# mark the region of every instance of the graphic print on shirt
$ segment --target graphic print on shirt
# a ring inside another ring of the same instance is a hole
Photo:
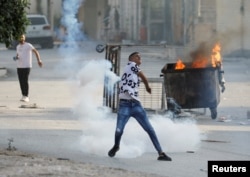
[[[120,83],[120,93],[126,93],[126,92],[132,97],[136,99],[138,99],[138,90],[140,82],[139,80],[138,73],[140,70],[140,69],[136,63],[132,62],[130,62],[126,65],[124,73],[122,76]]]

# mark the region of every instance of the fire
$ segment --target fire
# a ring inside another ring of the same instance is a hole
[[[221,46],[218,42],[211,48],[213,49],[208,50],[209,47],[204,43],[196,50],[191,53],[191,58],[192,56],[193,62],[191,63],[191,67],[194,68],[203,68],[212,66],[213,67],[221,66],[222,62],[221,53]],[[183,69],[185,68],[185,64],[180,60],[182,59],[178,59],[176,63],[175,69]]]
[[[192,63],[192,68],[203,68],[207,67],[208,63],[209,63],[207,58],[202,56],[203,55],[200,55],[196,58],[195,59]]]
[[[180,69],[184,69],[185,67],[185,66],[181,60],[179,58],[176,63],[175,69],[177,70]]]
[[[219,65],[221,65],[222,61],[221,56],[221,52],[220,54],[221,50],[221,47],[219,43],[216,43],[212,50],[211,58],[212,66],[215,67]]]

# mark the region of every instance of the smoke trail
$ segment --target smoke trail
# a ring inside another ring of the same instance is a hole
[[[63,71],[62,73],[63,75],[68,77],[69,78],[74,76],[76,70],[80,69],[81,65],[79,65],[79,63],[85,55],[84,53],[80,52],[81,50],[81,42],[85,41],[87,38],[82,31],[83,25],[83,24],[78,22],[77,15],[78,10],[81,5],[82,5],[84,1],[82,0],[64,0],[63,3],[63,15],[61,19],[61,24],[65,29],[65,34],[63,43],[60,45],[59,49],[59,53],[61,54],[63,61],[57,67],[58,72]]]
[[[61,24],[66,28],[67,34],[65,37],[66,42],[71,42],[75,45],[76,41],[80,41],[86,39],[81,30],[83,25],[83,24],[78,22],[76,15],[80,6],[82,5],[83,1],[84,0],[64,0],[63,5],[63,14],[64,14],[61,20]]]

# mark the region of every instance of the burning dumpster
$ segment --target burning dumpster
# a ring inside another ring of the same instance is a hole
[[[224,73],[222,70],[222,62],[220,52],[220,47],[219,43],[215,43],[214,47],[208,48],[203,44],[195,51],[190,54],[193,62],[187,63],[183,63],[180,59],[175,63],[168,63],[162,68],[162,72],[164,77],[164,83],[166,95],[167,98],[174,98],[176,102],[180,105],[182,109],[203,108],[210,108],[212,120],[217,117],[217,107],[220,102],[220,91],[224,92],[225,88],[224,84],[225,82],[222,73]],[[222,90],[219,89],[221,85]]]
[[[180,105],[182,109],[203,108],[210,108],[211,112],[211,116],[213,119],[217,117],[217,107],[220,101],[220,92],[219,81],[218,76],[219,72],[218,68],[214,67],[199,68],[195,68],[175,69],[176,65],[177,64],[172,63],[166,64],[162,71],[164,75],[164,84],[166,93],[166,97],[174,98],[179,105]],[[185,65],[188,66],[187,62]]]

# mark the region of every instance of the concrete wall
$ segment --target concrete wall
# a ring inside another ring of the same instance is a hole
[[[91,39],[100,39],[103,29],[103,17],[105,8],[105,0],[100,1],[96,0],[85,0],[83,4],[80,8],[78,13],[78,17],[79,21],[83,23],[83,29],[85,34]]]
[[[248,50],[250,50],[250,1],[248,0],[230,0],[232,1],[224,0],[217,0],[217,21],[216,26],[218,37],[221,39],[224,53],[227,54],[238,51],[238,52]],[[242,2],[244,2],[244,15],[242,14],[241,9]]]
[[[53,7],[53,14],[56,16],[61,16],[61,10],[62,4],[62,0],[51,0],[51,4]],[[36,0],[30,0],[31,6],[29,7],[31,8],[27,10],[29,14],[30,13],[37,13],[37,3],[40,1]],[[41,4],[42,14],[47,15],[48,10],[47,6],[48,8],[47,0],[41,0]]]
[[[195,26],[193,35],[193,43],[195,46],[199,46],[202,42],[210,42],[216,38],[216,0],[198,0],[196,5],[197,11],[194,12],[196,13],[195,20]]]

